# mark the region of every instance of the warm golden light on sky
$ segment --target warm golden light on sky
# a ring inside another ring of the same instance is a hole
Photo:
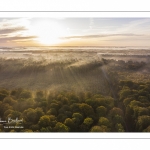
[[[150,46],[150,41],[149,43],[150,35],[150,18],[4,18],[0,18],[0,46],[59,46]]]
[[[60,43],[61,42],[60,37],[66,36],[67,35],[65,31],[63,30],[65,30],[61,25],[56,22],[51,21],[47,20],[43,20],[45,21],[39,21],[34,24],[35,25],[30,26],[29,31],[32,34],[36,36],[37,36],[37,41],[41,44],[47,45],[51,45],[55,44],[56,45]]]

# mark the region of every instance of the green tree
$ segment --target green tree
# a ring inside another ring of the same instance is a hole
[[[65,125],[69,127],[69,131],[73,132],[74,130],[75,132],[75,126],[74,121],[70,118],[66,118],[64,122]]]
[[[90,129],[93,123],[93,119],[88,117],[84,119],[83,124],[81,124],[80,129],[81,132],[88,132]]]
[[[11,109],[13,109],[12,106],[11,106],[7,103],[2,103],[0,100],[0,116],[3,116],[5,111],[9,109],[13,110]]]
[[[46,114],[49,115],[53,115],[57,116],[57,110],[54,108],[52,108],[48,110]]]
[[[46,115],[45,115],[41,117],[40,118],[38,123],[41,128],[44,127],[45,128],[49,126],[50,126],[50,116]]]
[[[120,123],[123,124],[124,124],[124,120],[123,117],[117,114],[118,115],[114,115],[113,117],[113,121],[112,119],[113,124],[115,124],[119,123],[120,125]]]
[[[102,132],[102,128],[99,126],[93,126],[90,131],[93,132]]]
[[[149,126],[150,126],[150,116],[146,115],[142,115],[144,116],[139,116],[136,124],[136,130],[137,132],[141,132]]]
[[[110,129],[106,126],[102,125],[100,126],[93,126],[90,131],[93,132],[110,132]]]
[[[103,106],[100,106],[96,108],[96,114],[99,116],[97,117],[102,117],[106,116],[107,108]]]
[[[12,106],[12,105],[16,105],[17,101],[12,98],[13,97],[8,96],[3,99],[3,103],[7,103]]]
[[[29,123],[33,123],[36,122],[36,116],[37,118],[36,113],[36,111],[34,109],[30,108],[29,108],[23,112],[23,114],[25,121]]]
[[[55,127],[54,126],[54,131],[59,132],[69,132],[69,128],[64,124],[59,122],[58,121]]]
[[[120,98],[121,101],[125,99],[126,98],[128,98],[129,94],[130,96],[132,92],[131,91],[129,88],[125,88],[121,90],[119,94]]]
[[[6,117],[11,117],[13,119],[19,118],[18,119],[21,117],[21,113],[17,111],[13,111],[15,110],[11,111],[9,115]]]
[[[133,115],[136,120],[138,116],[147,115],[149,115],[149,110],[147,108],[141,107],[136,106],[136,107],[133,108],[134,114]]]
[[[78,103],[73,103],[70,107],[73,113],[80,112],[80,104]]]
[[[113,117],[116,115],[122,116],[123,118],[123,111],[119,108],[116,107],[112,108],[109,112],[109,116],[113,121]]]
[[[50,126],[48,127],[44,127],[46,128],[42,127],[40,131],[43,132],[52,132],[53,131],[51,127]]]
[[[129,98],[125,98],[123,101],[124,106],[127,107],[128,104],[129,106],[129,103],[134,99]]]
[[[87,117],[87,118],[84,119],[83,124],[87,126],[88,127],[90,127],[93,123],[94,122],[92,118]]]
[[[0,101],[3,101],[4,98],[8,96],[7,95],[2,93],[0,93]]]
[[[95,116],[95,114],[93,108],[89,105],[85,103],[81,103],[79,107],[80,107],[80,111],[84,114],[85,117],[91,117]]]
[[[99,126],[103,125],[107,127],[111,126],[110,125],[110,121],[106,118],[104,117],[100,117],[98,123]]]
[[[32,98],[32,95],[30,91],[27,91],[25,90],[21,92],[20,95],[20,99],[25,99]]]
[[[123,128],[122,124],[118,123],[115,125],[115,127],[118,133],[119,132],[125,132],[124,127]]]

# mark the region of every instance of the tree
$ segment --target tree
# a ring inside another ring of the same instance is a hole
[[[131,90],[129,88],[125,88],[121,90],[119,94],[120,98],[121,101],[128,97],[131,93]]]
[[[85,102],[85,98],[86,96],[84,92],[81,92],[77,95],[79,95],[79,101],[81,102]]]
[[[43,91],[37,91],[36,94],[36,98],[43,98],[44,96],[44,95]]]
[[[25,121],[34,124],[32,123],[37,123],[41,116],[45,115],[44,114],[43,110],[40,108],[32,109],[34,108],[29,108],[23,112],[23,115],[25,119]]]
[[[93,119],[88,117],[86,119],[85,117],[83,124],[87,126],[88,127],[90,127],[93,123]]]
[[[80,127],[80,131],[83,132],[88,132],[91,127],[93,123],[93,119],[88,117],[87,118],[86,117]]]
[[[124,124],[124,120],[123,117],[117,114],[118,115],[114,115],[113,117],[113,121],[112,119],[113,124],[118,124],[116,123],[123,124]]]
[[[38,123],[41,128],[43,127],[47,127],[50,126],[50,117],[47,115],[45,115],[41,117],[40,118]]]
[[[30,108],[29,108],[23,112],[23,115],[25,119],[25,121],[30,122],[35,122],[36,118],[36,113],[34,109]]]
[[[99,126],[103,125],[107,127],[111,126],[110,125],[110,121],[106,118],[104,117],[100,117],[98,123]]]
[[[83,122],[83,118],[84,119],[82,114],[78,113],[73,113],[72,118],[72,119],[76,126],[78,126]]]
[[[5,111],[4,114],[4,118],[5,118],[15,110],[9,109]]]
[[[13,110],[12,106],[11,106],[7,103],[2,103],[0,100],[0,116],[3,116],[5,111],[9,109]]]
[[[11,91],[10,94],[13,98],[18,99],[20,94],[23,90],[24,89],[15,89]]]
[[[57,110],[54,108],[52,108],[48,110],[46,114],[49,115],[53,115],[57,116]]]
[[[105,104],[106,108],[110,109],[114,107],[114,100],[115,102],[114,98],[110,97],[105,97],[104,100],[105,100]]]
[[[138,101],[134,100],[130,102],[129,105],[129,106],[132,110],[134,107],[139,107],[137,106],[142,107],[144,106],[143,103],[142,103]]]
[[[44,96],[44,92],[42,91],[37,91],[36,94],[35,101],[37,102],[41,102],[46,101],[45,97]]]
[[[149,103],[148,97],[144,96],[139,96],[138,99],[140,102],[145,103]]]
[[[129,98],[125,98],[123,101],[124,106],[127,107],[128,104],[129,106],[129,103],[134,99]]]
[[[32,98],[32,95],[30,91],[27,91],[25,90],[21,92],[19,97],[21,98],[19,99],[25,99]]]
[[[51,103],[50,106],[50,108],[55,108],[57,111],[59,108],[59,104],[57,103]]]
[[[36,124],[39,120],[41,116],[42,117],[44,114],[43,109],[38,107],[38,108],[35,109],[36,117],[35,122]]]
[[[54,126],[54,131],[59,132],[69,132],[69,128],[64,124],[59,122],[58,121],[55,127]]]
[[[136,131],[137,131],[141,132],[149,126],[150,126],[150,116],[146,115],[142,115],[144,116],[139,116],[136,124]]]
[[[12,117],[10,118],[14,119],[18,118],[19,119],[21,115],[22,114],[18,111],[13,111],[15,110],[11,111],[9,115],[6,117]]]
[[[102,132],[102,128],[99,126],[93,126],[90,131],[93,132]]]
[[[3,101],[4,98],[8,96],[7,95],[2,93],[0,93],[0,101]]]
[[[78,112],[80,112],[80,104],[78,103],[73,103],[70,107],[73,113]]]
[[[83,120],[83,118],[82,114],[81,114],[77,112],[78,113],[73,113],[72,117],[75,118],[80,118],[78,119]]]
[[[57,120],[60,122],[64,122],[67,117],[68,119],[68,116],[62,113],[57,116]]]
[[[106,107],[102,106],[100,106],[96,108],[96,113],[98,116],[99,117],[104,117],[105,116],[107,111]]]
[[[114,99],[111,97],[102,97],[101,95],[99,96],[100,95],[96,95],[92,98],[94,99],[88,99],[84,102],[91,106],[95,109],[99,106],[103,106],[109,109],[113,108],[114,106]]]
[[[35,104],[33,99],[31,98],[27,99],[20,99],[22,100],[18,99],[20,100],[14,105],[13,106],[14,109],[19,111],[22,112],[27,109],[28,109],[30,105],[30,108],[34,108],[34,104]]]
[[[40,128],[38,124],[34,124],[30,126],[30,129],[34,132],[38,132]]]
[[[114,116],[117,115],[123,116],[123,111],[119,108],[116,107],[112,108],[109,112],[109,116],[112,120]]]
[[[145,115],[149,115],[149,110],[147,108],[141,107],[136,106],[136,107],[133,108],[134,114],[133,115],[136,120],[138,117],[139,116]]]
[[[0,93],[4,94],[8,96],[9,95],[9,91],[5,89],[1,89],[0,92]]]
[[[3,103],[7,103],[12,106],[13,105],[14,105],[18,102],[12,98],[13,97],[8,96],[3,99]]]
[[[70,118],[66,118],[64,122],[65,125],[69,127],[69,131],[73,132],[74,130],[75,132],[75,126],[74,121]]]
[[[118,133],[119,132],[125,132],[124,127],[123,128],[122,124],[118,123],[115,125],[115,127]]]
[[[110,129],[106,126],[102,125],[100,126],[93,126],[90,131],[93,132],[110,132]]]
[[[64,113],[66,111],[70,111],[70,107],[68,105],[64,105],[57,111],[60,113]]]
[[[93,108],[89,105],[85,103],[81,103],[79,107],[81,112],[83,113],[85,117],[91,117],[95,116],[95,114]]]
[[[47,127],[44,128],[43,126],[40,130],[42,132],[52,132],[53,131],[51,127],[49,126]]]

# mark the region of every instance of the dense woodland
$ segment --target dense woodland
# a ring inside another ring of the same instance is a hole
[[[7,123],[0,123],[0,132],[150,132],[150,75],[149,77],[150,66],[149,61],[128,61],[109,59],[96,59],[85,63],[81,60],[76,59],[52,62],[43,60],[40,61],[17,59],[18,60],[10,59],[5,60],[0,58],[0,82],[1,80],[0,88],[0,114],[1,120],[7,120],[9,117],[13,119],[18,118],[24,121],[20,124],[15,122]],[[4,126],[21,126],[24,128],[4,128]]]

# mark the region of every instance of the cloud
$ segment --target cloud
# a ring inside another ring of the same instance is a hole
[[[17,28],[12,28],[0,29],[0,34],[8,34],[20,31],[22,31],[26,30],[25,27],[15,27]]]
[[[16,36],[14,37],[10,37],[0,38],[0,42],[14,41],[18,41],[27,40],[38,38],[35,36]]]
[[[5,19],[1,19],[0,17],[0,43],[6,43],[8,42],[13,44],[17,42],[29,41],[31,41],[29,40],[34,41],[37,37],[30,34],[29,35],[28,29],[29,23],[30,23],[28,18],[23,18],[7,19],[9,18]]]
[[[93,35],[89,35],[79,36],[75,36],[63,37],[60,39],[75,39],[80,38],[81,39],[92,38],[96,38],[109,37],[113,37],[126,36],[124,37],[129,36],[127,37],[131,36],[129,37],[134,36],[141,36],[143,35],[132,34],[128,33],[130,34],[105,34]]]

